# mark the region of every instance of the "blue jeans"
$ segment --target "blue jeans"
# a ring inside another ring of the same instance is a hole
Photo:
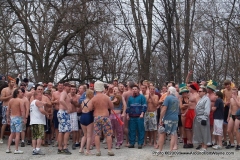
[[[144,141],[145,132],[144,123],[144,118],[140,118],[138,117],[136,118],[130,117],[130,119],[128,123],[128,127],[129,131],[128,133],[129,139],[130,144],[133,145],[135,144],[136,134],[136,130],[138,133],[138,145],[143,145]]]

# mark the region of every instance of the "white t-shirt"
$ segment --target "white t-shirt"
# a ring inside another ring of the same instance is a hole
[[[46,120],[45,115],[40,112],[38,107],[37,107],[35,103],[36,103],[36,100],[33,100],[30,105],[30,125],[35,124],[42,124],[46,125]]]

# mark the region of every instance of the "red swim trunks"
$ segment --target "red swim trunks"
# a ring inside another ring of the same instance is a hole
[[[188,110],[185,116],[186,117],[185,120],[185,128],[188,129],[192,129],[194,117],[195,117],[195,110],[193,109],[188,109]]]
[[[210,126],[213,126],[214,123],[213,114],[215,112],[211,111],[210,112],[209,116],[210,122]]]

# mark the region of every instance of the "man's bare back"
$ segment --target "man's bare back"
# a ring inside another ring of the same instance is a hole
[[[23,115],[25,116],[25,114],[24,101],[22,99],[18,98],[12,98],[9,102],[9,107],[8,105],[10,112],[11,115],[9,116],[14,117],[19,116],[19,117]]]
[[[109,116],[109,112],[108,109],[113,109],[113,104],[108,96],[102,93],[97,93],[89,102],[88,106],[90,110],[94,110],[94,116],[100,116],[107,117]]]

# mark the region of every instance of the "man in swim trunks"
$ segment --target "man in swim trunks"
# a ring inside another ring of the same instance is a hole
[[[227,131],[230,141],[230,142],[226,147],[226,149],[234,148],[235,147],[234,144],[234,133],[238,132],[237,131],[235,127],[234,127],[236,116],[237,115],[235,115],[237,111],[240,107],[240,97],[237,96],[237,88],[235,87],[233,88],[232,89],[232,98],[230,100],[230,105],[228,117],[228,127]]]
[[[193,121],[195,116],[195,108],[197,103],[199,99],[199,95],[198,93],[199,87],[197,83],[193,82],[189,87],[189,99],[188,108],[185,115],[185,131],[187,138],[187,144],[184,144],[183,148],[193,148],[193,142],[192,144],[193,134],[192,129],[193,125]]]
[[[13,98],[9,101],[7,110],[6,114],[7,118],[7,123],[10,124],[11,133],[8,140],[8,147],[6,151],[6,153],[11,153],[10,146],[13,138],[15,137],[15,149],[14,154],[21,154],[24,152],[19,150],[18,151],[18,147],[20,138],[20,134],[22,131],[22,120],[26,125],[26,121],[25,110],[23,102],[21,98],[23,98],[23,91],[22,93],[21,89],[15,89],[13,93]]]
[[[78,124],[77,109],[79,106],[78,99],[79,101],[80,96],[76,94],[76,87],[75,85],[71,85],[71,90],[69,94],[71,105],[71,113],[69,113],[70,117],[71,128],[72,136],[72,140],[73,144],[72,145],[72,149],[74,150],[76,149],[76,145],[75,145],[78,132],[79,129]]]
[[[3,143],[3,140],[2,140],[5,130],[7,126],[7,120],[6,113],[8,106],[8,104],[13,95],[14,87],[16,82],[14,81],[16,80],[9,80],[8,83],[8,87],[4,88],[1,93],[1,98],[0,100],[3,102],[2,107],[2,126],[1,130],[0,143]]]
[[[89,101],[88,105],[89,111],[94,110],[94,127],[95,139],[95,143],[97,151],[96,156],[101,156],[100,145],[100,140],[101,132],[103,132],[105,138],[106,137],[107,137],[108,155],[110,156],[114,156],[114,154],[112,150],[112,134],[113,134],[111,122],[109,118],[109,109],[113,110],[113,104],[108,96],[103,93],[104,89],[105,91],[104,84],[104,83],[100,81],[96,81],[94,84],[94,90],[96,91],[96,95]]]
[[[155,88],[154,86],[150,86],[149,91],[150,92],[149,95],[146,96],[147,102],[147,111],[144,116],[144,127],[147,135],[148,133],[149,137],[149,144],[150,146],[153,145],[156,147],[157,144],[156,143],[157,125],[157,121],[156,117],[157,115],[157,111],[158,101],[159,99],[157,95],[155,95]],[[145,145],[146,143],[146,135],[145,137]]]
[[[52,97],[52,103],[54,107],[53,116],[53,121],[55,136],[55,141],[53,145],[53,147],[57,147],[58,145],[58,132],[59,134],[58,127],[59,123],[58,121],[57,114],[59,110],[59,101],[60,95],[63,90],[63,83],[61,82],[59,82],[57,87],[57,91],[53,92]]]
[[[69,94],[68,96],[69,91],[70,93],[71,87],[70,83],[66,82],[64,84],[64,90],[61,92],[59,102],[59,110],[57,114],[58,119],[59,123],[59,129],[58,127],[59,132],[58,137],[58,154],[62,154],[61,153],[68,155],[73,154],[68,150],[67,145],[68,141],[71,130],[70,115],[68,114],[72,112],[71,104],[71,100]]]

